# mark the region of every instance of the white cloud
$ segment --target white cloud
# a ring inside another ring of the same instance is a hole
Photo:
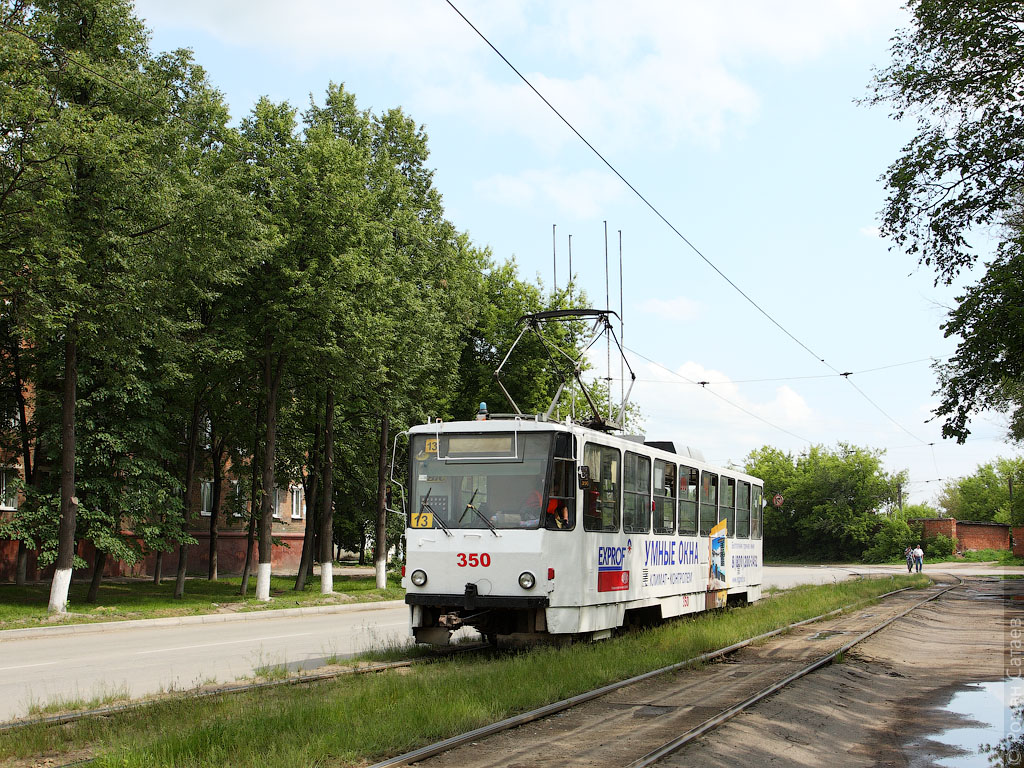
[[[475,189],[479,195],[498,204],[524,208],[536,205],[541,205],[556,212],[582,218],[598,216],[623,197],[623,187],[619,181],[607,173],[596,171],[565,172],[558,170],[528,170],[516,175],[495,175],[475,183]]]
[[[646,142],[670,145],[684,138],[714,146],[727,125],[745,125],[756,115],[760,103],[750,79],[765,60],[795,64],[808,61],[880,24],[891,30],[898,22],[898,4],[892,0],[791,0],[782,4],[743,0],[731,3],[655,0],[624,5],[616,0],[500,3],[463,0],[458,7],[581,132],[609,151]],[[137,0],[137,11],[152,24],[198,29],[232,47],[250,47],[308,66],[335,65],[343,82],[345,65],[387,69],[409,89],[396,97],[417,114],[456,112],[465,115],[487,129],[517,132],[550,152],[575,139],[541,103],[446,4],[409,0],[378,0],[374,3],[296,0],[286,6],[270,0],[176,0]],[[533,62],[544,61],[547,71],[537,72]]]
[[[647,298],[640,305],[640,310],[666,320],[674,322],[682,322],[692,320],[699,315],[699,303],[683,296],[674,298],[670,299]]]
[[[881,232],[878,226],[866,226],[859,229],[860,233],[866,237],[877,238],[881,238]]]
[[[816,420],[814,411],[800,394],[787,385],[775,388],[770,399],[757,399],[736,384],[723,372],[707,368],[696,361],[689,361],[672,371],[646,361],[636,368],[639,380],[634,389],[633,401],[637,403],[646,417],[647,432],[654,439],[673,439],[680,445],[691,445],[701,449],[708,459],[728,456],[738,462],[753,448],[767,444],[799,449],[806,445],[787,431],[799,435],[813,426]],[[692,383],[701,381],[714,382],[703,388]],[[603,361],[595,369],[602,371]]]

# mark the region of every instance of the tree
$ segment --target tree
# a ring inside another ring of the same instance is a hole
[[[860,558],[880,524],[878,514],[892,511],[896,503],[899,489],[905,481],[905,473],[888,474],[881,467],[882,452],[840,443],[835,450],[815,445],[794,460],[791,455],[767,446],[751,453],[747,458],[744,471],[765,480],[765,495],[780,493],[784,496],[783,507],[776,509],[769,507],[765,517],[765,551],[775,554],[836,560]]]
[[[893,104],[893,118],[917,115],[917,133],[883,177],[889,192],[882,218],[882,231],[937,270],[940,277],[948,282],[978,258],[967,240],[972,227],[1002,224],[1007,215],[1016,211],[1024,186],[1024,114],[1020,109],[1024,84],[1024,5],[1018,0],[992,0],[980,3],[952,2],[945,0],[910,0],[907,6],[912,15],[912,27],[898,32],[892,45],[893,64],[875,75],[874,92],[868,102]]]
[[[970,433],[967,424],[973,414],[990,407],[1013,413],[1011,435],[1024,438],[1024,380],[1021,375],[1024,322],[1019,313],[1021,289],[1020,219],[1024,180],[1024,2],[1005,0],[971,3],[942,0],[911,0],[912,27],[898,32],[892,45],[893,64],[876,74],[871,104],[890,103],[896,120],[911,114],[917,115],[917,133],[883,177],[889,194],[882,215],[882,232],[936,270],[937,279],[948,283],[979,258],[969,239],[983,229],[1003,227],[996,257],[981,282],[967,291],[943,328],[947,336],[961,337],[955,357],[939,368],[941,403],[935,413],[944,418],[943,435],[963,442]]]
[[[974,414],[989,409],[1009,414],[1009,436],[1018,443],[1024,440],[1024,301],[1024,229],[1020,229],[988,267],[987,271],[977,284],[968,287],[942,327],[946,336],[960,339],[956,351],[950,360],[938,367],[941,399],[934,413],[944,418],[943,435],[963,443],[970,434],[969,421]]]
[[[945,484],[938,501],[946,516],[962,520],[1009,523],[1016,525],[1024,524],[1024,469],[1024,458],[1011,458],[1001,457],[995,461],[979,465],[972,475]],[[1011,505],[1011,484],[1013,488],[1013,497]]]
[[[61,357],[61,472],[59,544],[50,601],[51,612],[64,612],[72,567],[80,500],[76,486],[78,401],[81,366],[97,360],[132,377],[148,329],[159,314],[151,310],[152,234],[167,225],[167,175],[161,132],[175,98],[189,91],[191,73],[187,55],[152,58],[148,51],[144,29],[124,0],[52,0],[30,4],[3,4],[4,43],[14,36],[30,39],[37,49],[31,53],[18,44],[20,70],[5,72],[4,82],[26,92],[18,101],[17,118],[29,117],[28,132],[7,134],[25,137],[21,147],[4,144],[5,190],[11,194],[4,218],[20,248],[5,249],[4,262],[17,277],[3,286],[18,295],[27,318],[19,335],[38,349]],[[28,201],[43,214],[24,213]]]

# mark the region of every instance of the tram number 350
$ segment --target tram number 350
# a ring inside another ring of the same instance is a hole
[[[487,553],[478,554],[474,553],[468,554],[464,553],[456,553],[458,567],[489,567],[491,564],[491,556]]]

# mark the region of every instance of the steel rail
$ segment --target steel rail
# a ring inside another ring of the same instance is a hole
[[[373,764],[368,768],[395,768],[409,765],[482,738],[526,724],[574,707],[630,685],[667,673],[720,658],[755,643],[778,635],[807,624],[848,611],[866,602],[880,599],[909,590],[914,587],[906,587],[861,600],[817,616],[787,625],[710,652],[580,694],[449,738]]]
[[[858,636],[835,651],[826,655],[748,698],[744,701],[727,709],[630,764],[625,768],[648,768],[708,732],[723,724],[738,714],[777,692],[799,679],[831,663],[839,656],[844,654],[858,644],[925,604],[932,601],[961,586],[966,582],[958,576],[949,574],[958,580],[959,584],[954,584],[919,602]]]

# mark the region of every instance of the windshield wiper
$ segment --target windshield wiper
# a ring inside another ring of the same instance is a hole
[[[473,506],[473,502],[478,492],[478,489],[474,489],[470,499],[459,518],[460,526],[464,518],[466,513],[471,509],[476,509]]]
[[[484,522],[495,536],[498,537],[495,526],[480,510],[473,505],[478,489],[475,488],[470,500],[467,504],[460,518],[460,525],[467,511],[471,510]]]
[[[448,527],[428,503],[432,488],[428,487],[428,491],[421,504],[419,511],[421,515],[425,508],[430,512],[432,522],[437,523],[446,534],[449,537],[453,536]]]

